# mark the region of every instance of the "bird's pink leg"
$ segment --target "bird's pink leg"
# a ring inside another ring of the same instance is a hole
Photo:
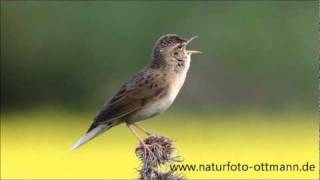
[[[141,144],[144,149],[145,150],[146,150],[150,152],[149,153],[153,155],[154,156],[155,156],[153,152],[151,150],[148,145],[144,143],[144,142],[137,133],[134,129],[133,126],[137,127],[133,124],[129,123],[127,123],[127,126],[131,131],[137,138]],[[145,152],[146,155],[146,151]]]
[[[135,131],[133,127],[134,125],[130,123],[131,124],[127,123],[127,126],[130,130],[137,138],[141,144],[145,144],[136,131]]]
[[[149,135],[153,134],[151,133],[144,128],[135,123],[132,123],[133,127],[134,126],[143,132],[148,135]]]

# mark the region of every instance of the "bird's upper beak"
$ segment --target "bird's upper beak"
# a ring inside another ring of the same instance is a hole
[[[203,53],[201,51],[193,50],[185,50],[191,54],[199,53]],[[192,37],[188,40],[187,39],[186,46],[193,40],[199,36],[194,36]]]

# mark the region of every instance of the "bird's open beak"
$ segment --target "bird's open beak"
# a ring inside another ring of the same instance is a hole
[[[203,53],[201,51],[193,50],[185,50],[188,52],[192,54],[201,53]],[[194,36],[192,37],[186,42],[186,46],[193,40],[199,36]]]

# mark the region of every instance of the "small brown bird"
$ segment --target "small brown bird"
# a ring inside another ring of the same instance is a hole
[[[126,123],[128,127],[135,135],[139,140],[143,146],[147,147],[135,131],[133,127],[135,127],[140,130],[149,135],[150,133],[143,128],[137,125],[136,122],[152,117],[161,113],[168,109],[175,99],[178,93],[183,85],[190,65],[191,57],[192,53],[202,53],[199,51],[187,50],[186,47],[196,36],[189,39],[184,39],[174,34],[168,34],[159,38],[154,47],[152,53],[152,58],[151,63],[138,73],[120,88],[120,90],[105,104],[100,112],[96,116],[92,124],[85,135],[70,149],[73,150],[109,129],[121,123]]]

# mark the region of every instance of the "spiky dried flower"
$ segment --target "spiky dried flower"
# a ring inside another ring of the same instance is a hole
[[[140,179],[147,180],[181,180],[184,178],[180,175],[178,175],[171,171],[160,171],[158,166],[164,165],[171,162],[177,162],[181,161],[180,157],[173,155],[175,150],[171,139],[167,137],[154,135],[149,135],[144,141],[148,148],[147,150],[145,146],[140,144],[136,149],[136,154],[142,163],[142,168],[143,169],[139,170],[140,174]]]
[[[144,166],[156,167],[160,165],[162,165],[168,162],[175,161],[178,159],[172,155],[175,150],[174,146],[173,148],[172,140],[166,137],[162,136],[150,135],[144,141],[144,143],[148,146],[149,150],[145,149],[145,147],[141,145],[136,148],[136,154],[143,163]]]

